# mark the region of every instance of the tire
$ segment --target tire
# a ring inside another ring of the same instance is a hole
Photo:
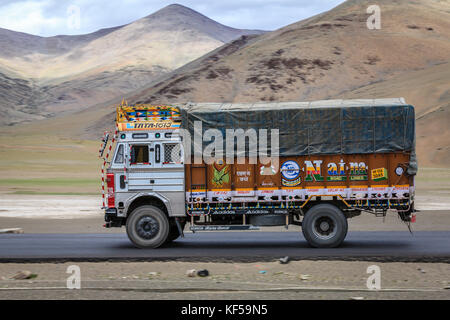
[[[166,243],[170,243],[175,240],[179,238],[181,235],[175,222],[176,221],[172,221],[170,222],[169,233],[167,240],[166,238]],[[180,222],[182,230],[184,229],[185,225],[185,223],[182,223]]]
[[[302,231],[305,238],[312,247],[321,248],[330,248],[339,246],[347,236],[348,226],[347,220],[342,211],[334,205],[326,204],[318,204],[308,210],[302,222]]]
[[[128,237],[135,246],[141,248],[157,248],[164,244],[168,237],[170,228],[168,218],[162,210],[154,206],[148,205],[142,206],[135,209],[127,220],[126,227]]]

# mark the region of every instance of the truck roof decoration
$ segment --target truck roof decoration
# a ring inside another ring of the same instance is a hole
[[[153,105],[143,104],[129,105],[125,102],[121,102],[123,103],[117,107],[117,112],[116,117],[117,127],[119,131],[140,131],[172,129],[177,129],[180,127],[181,117],[179,108],[165,105]]]

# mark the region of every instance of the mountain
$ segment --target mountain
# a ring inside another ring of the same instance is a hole
[[[343,94],[338,98],[362,98],[369,97],[380,98],[398,96],[407,97],[407,102],[415,105],[416,119],[416,149],[419,156],[419,165],[422,166],[432,167],[436,166],[447,167],[450,161],[450,62],[443,63],[419,70],[415,70],[401,74],[391,79],[367,85]]]
[[[206,102],[303,101],[344,97],[379,98],[404,96],[408,102],[416,106],[419,160],[426,165],[444,165],[450,158],[450,134],[448,130],[450,102],[450,74],[447,69],[450,58],[450,2],[439,0],[377,0],[381,10],[381,30],[369,30],[366,25],[369,15],[365,11],[374,2],[366,0],[349,0],[329,11],[260,36],[243,36],[164,76],[147,88],[128,97],[128,101],[141,103]]]
[[[0,45],[2,49],[0,52],[0,58],[15,58],[37,54],[50,55],[61,54],[69,51],[73,48],[82,45],[106,35],[120,28],[120,26],[118,27],[102,29],[92,33],[83,35],[61,35],[50,37],[42,37],[0,28]]]
[[[32,119],[38,119],[85,108],[143,87],[154,79],[187,63],[220,46],[244,34],[261,34],[263,31],[234,29],[220,24],[195,11],[183,6],[174,4],[127,25],[105,29],[86,35],[42,37],[0,29],[0,80],[5,85],[0,85],[0,95],[3,99],[0,107],[8,116],[1,119],[0,124],[10,124]]]

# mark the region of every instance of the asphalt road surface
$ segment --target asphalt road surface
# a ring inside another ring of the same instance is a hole
[[[186,233],[184,238],[180,238],[170,245],[157,249],[139,249],[134,247],[125,234],[0,234],[0,262],[17,261],[103,261],[107,260],[126,261],[178,260],[191,261],[264,261],[287,256],[294,260],[309,259],[362,260],[396,261],[450,262],[450,231],[422,231],[411,234],[407,232],[369,232],[361,231],[349,232],[342,246],[338,248],[318,249],[309,247],[301,233],[293,232],[228,232],[208,232]]]

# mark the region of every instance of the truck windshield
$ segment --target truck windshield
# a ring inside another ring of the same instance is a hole
[[[149,149],[147,145],[132,145],[131,148],[130,152],[131,164],[150,164],[149,161]]]

